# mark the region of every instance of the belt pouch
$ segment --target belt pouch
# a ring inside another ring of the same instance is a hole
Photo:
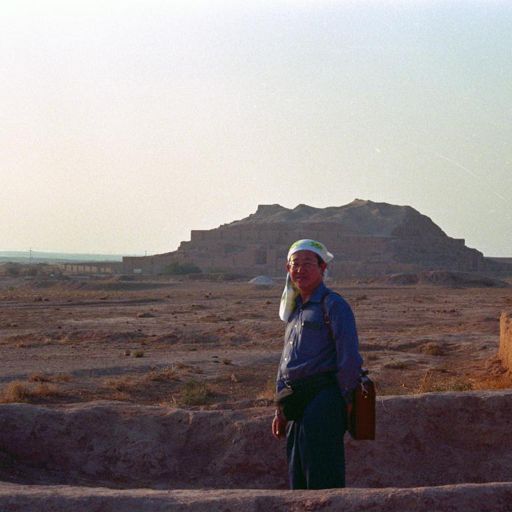
[[[321,374],[314,377],[294,382],[277,393],[276,400],[278,406],[285,418],[290,421],[298,420],[303,416],[305,408],[312,399],[323,389],[331,385],[336,385],[336,380],[333,374]]]

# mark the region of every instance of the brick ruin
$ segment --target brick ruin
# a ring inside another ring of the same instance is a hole
[[[57,268],[64,274],[85,274],[108,275],[120,273],[123,268],[122,262],[77,262],[75,263],[61,263],[57,264]]]
[[[197,265],[203,272],[231,272],[252,275],[264,274],[274,276],[283,275],[287,249],[296,239],[309,238],[321,240],[336,257],[330,266],[331,275],[338,277],[351,277],[374,276],[398,272],[413,272],[436,269],[463,271],[484,271],[496,269],[499,264],[486,258],[477,250],[466,247],[464,240],[449,237],[430,219],[408,206],[398,206],[370,201],[356,200],[346,206],[319,209],[302,204],[291,210],[278,205],[260,205],[255,213],[244,219],[209,230],[192,230],[190,241],[182,242],[176,251],[159,255],[143,257],[124,257],[122,270],[126,273],[157,274],[164,272],[166,266],[174,262]]]

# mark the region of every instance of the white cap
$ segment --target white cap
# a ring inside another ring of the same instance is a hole
[[[293,254],[300,251],[307,250],[316,253],[325,263],[329,263],[334,257],[331,253],[327,251],[326,247],[321,243],[317,241],[310,239],[303,239],[295,242],[290,246],[287,257],[288,262]]]

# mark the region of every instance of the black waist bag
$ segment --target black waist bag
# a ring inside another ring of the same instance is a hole
[[[334,385],[338,384],[334,373],[324,373],[303,380],[291,382],[288,386],[279,391],[276,396],[276,402],[281,412],[287,420],[291,421],[300,419],[303,415],[305,409],[308,404],[319,392],[325,388]]]

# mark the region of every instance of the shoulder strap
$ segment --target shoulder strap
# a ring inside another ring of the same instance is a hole
[[[324,322],[326,325],[328,329],[331,340],[334,340],[334,335],[332,330],[332,326],[330,320],[326,304],[326,301],[327,297],[333,292],[327,291],[322,298],[321,303],[323,312]]]

